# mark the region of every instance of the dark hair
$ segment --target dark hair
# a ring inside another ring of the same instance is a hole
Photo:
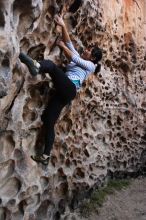
[[[97,64],[96,68],[94,73],[97,74],[99,71],[100,73],[101,66],[102,65],[98,63],[102,58],[102,50],[98,47],[96,46],[92,49],[91,54],[93,58],[93,60],[92,60],[94,64]]]

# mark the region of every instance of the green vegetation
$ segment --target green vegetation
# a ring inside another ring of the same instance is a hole
[[[98,208],[101,207],[106,199],[106,196],[110,194],[113,194],[116,190],[120,190],[129,186],[130,182],[130,180],[110,180],[106,186],[98,190],[95,190],[92,194],[88,201],[83,202],[79,209],[80,215],[84,217],[89,217],[92,213],[92,212],[96,213],[94,212],[98,213]]]

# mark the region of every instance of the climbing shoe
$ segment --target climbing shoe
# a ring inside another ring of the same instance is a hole
[[[43,164],[44,165],[48,165],[49,161],[49,158],[51,157],[46,158],[42,155],[32,155],[31,157],[35,162],[39,162]]]
[[[21,61],[23,63],[28,67],[29,71],[32,76],[36,76],[39,72],[39,70],[40,64],[36,61],[31,58],[27,55],[21,52],[19,55],[19,58]]]

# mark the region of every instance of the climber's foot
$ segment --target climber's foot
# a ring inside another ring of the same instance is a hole
[[[49,159],[50,157],[45,158],[43,155],[32,155],[31,157],[35,162],[39,162],[43,164],[44,165],[48,165],[49,161]]]
[[[38,62],[34,60],[27,55],[21,52],[19,55],[19,58],[21,61],[22,62],[28,67],[29,71],[32,76],[36,76],[39,72],[39,69],[37,65],[39,65],[39,63],[36,63]]]

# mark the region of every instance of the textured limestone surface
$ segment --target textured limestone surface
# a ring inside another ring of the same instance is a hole
[[[146,170],[146,0],[87,0],[81,1],[65,0],[0,0],[0,120],[0,220],[14,220],[67,219],[67,213],[77,207],[79,201],[90,193],[94,188],[104,183],[109,176],[124,176],[128,174],[132,175]],[[54,43],[59,35],[59,30],[55,31],[54,14],[62,12],[66,24],[72,36],[72,40],[79,51],[92,43],[100,46],[103,50],[103,56],[101,72],[97,75],[91,75],[86,81],[71,106],[67,106],[62,113],[56,127],[56,138],[51,159],[47,167],[36,163],[29,158],[34,151],[35,143],[42,126],[41,115],[52,94],[49,76],[43,76],[31,77],[26,66],[21,63],[18,58],[20,50],[26,52],[33,58],[39,60],[46,58],[51,59],[58,64],[66,63],[64,56]]]

